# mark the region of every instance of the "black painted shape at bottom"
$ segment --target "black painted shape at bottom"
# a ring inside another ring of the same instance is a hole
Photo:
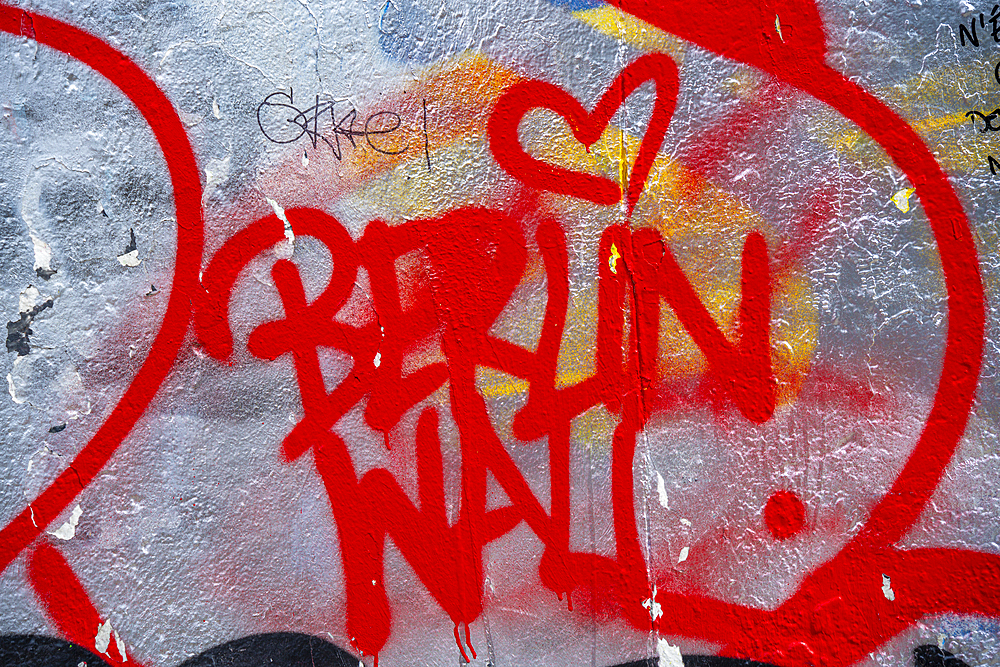
[[[234,640],[207,650],[181,663],[178,667],[358,667],[359,659],[348,652],[321,638],[299,633],[269,633],[253,635]],[[0,635],[0,667],[79,667],[80,663],[86,663],[86,667],[110,667],[105,661],[82,647],[63,640],[38,635]],[[768,664],[749,660],[701,655],[683,655],[684,667],[774,667]],[[969,667],[949,653],[941,652],[943,657],[935,658],[930,650],[940,651],[937,647],[923,646],[913,651],[917,667]],[[615,665],[615,667],[659,667],[657,658],[652,658]]]
[[[83,662],[87,667],[110,667],[102,659],[81,646],[59,639],[35,635],[0,635],[0,667],[77,667]]]
[[[966,663],[951,653],[944,650],[935,645],[923,645],[914,649],[913,653],[914,663],[914,667],[969,667]]]
[[[683,662],[685,667],[773,667],[773,665],[750,660],[706,655],[683,655]],[[613,667],[658,667],[658,659],[652,658],[641,660],[620,664]]]
[[[182,663],[180,667],[358,667],[359,659],[346,651],[323,639],[309,635],[297,633],[270,633],[247,636],[212,648]]]

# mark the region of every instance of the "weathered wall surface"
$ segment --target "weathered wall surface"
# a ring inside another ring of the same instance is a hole
[[[998,303],[999,9],[967,2],[656,2],[420,0],[206,0],[73,3],[59,0],[1,5],[0,308],[8,322],[0,479],[0,663],[48,665],[310,664],[607,666],[651,658],[663,666],[694,665],[991,665],[1000,662]]]

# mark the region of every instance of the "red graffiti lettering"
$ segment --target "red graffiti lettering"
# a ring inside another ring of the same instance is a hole
[[[534,238],[545,263],[548,297],[540,342],[533,352],[487,333],[524,274],[528,249],[519,222],[502,213],[480,209],[458,209],[439,218],[390,227],[374,220],[356,245],[336,220],[317,210],[295,209],[285,212],[295,234],[320,238],[333,256],[334,271],[328,286],[316,300],[307,304],[296,265],[280,259],[271,271],[285,311],[284,319],[263,324],[251,333],[247,346],[254,355],[267,360],[292,353],[306,416],[283,441],[284,454],[293,459],[312,447],[338,525],[346,581],[348,633],[364,653],[378,653],[389,635],[391,615],[383,583],[383,543],[390,537],[456,626],[474,621],[482,611],[482,548],[524,520],[545,546],[539,567],[543,582],[560,596],[597,577],[625,616],[638,627],[650,627],[651,619],[641,602],[652,595],[634,521],[632,464],[636,434],[649,416],[647,394],[654,389],[661,297],[674,309],[740,411],[751,421],[764,422],[775,406],[769,344],[770,277],[766,245],[759,233],[750,234],[745,244],[738,343],[733,344],[720,332],[657,231],[612,226],[603,233],[598,261],[599,297],[594,375],[576,384],[556,389],[556,364],[568,306],[568,262],[563,231],[553,219],[544,219]],[[414,506],[388,471],[376,468],[359,478],[349,448],[331,429],[362,397],[369,397],[364,416],[371,427],[388,432],[401,416],[447,381],[462,455],[462,501],[457,523],[446,523],[437,412],[429,407],[420,416],[416,442],[420,503]],[[622,415],[614,437],[612,484],[618,556],[612,559],[570,551],[569,421],[599,403]],[[203,276],[207,302],[197,309],[196,323],[207,352],[226,359],[232,346],[227,313],[235,278],[247,263],[283,238],[283,223],[273,214],[240,232],[219,250]],[[496,434],[475,384],[475,368],[490,367],[529,382],[528,402],[513,421],[514,432],[522,441],[548,437],[552,510],[546,512]],[[395,259],[415,250],[425,251],[431,268],[429,279],[410,308],[401,305]],[[356,328],[335,319],[351,292],[359,266],[369,273],[377,320]],[[428,337],[440,335],[446,360],[403,377],[401,367],[404,353]],[[317,350],[321,345],[348,353],[355,360],[347,378],[329,393],[322,378]],[[508,507],[486,511],[486,473],[493,474],[513,503]],[[626,328],[625,311],[636,314]]]
[[[340,532],[348,601],[346,624],[360,650],[377,654],[391,632],[391,612],[381,576],[385,537],[392,538],[425,586],[457,626],[474,621],[482,610],[482,548],[523,521],[544,545],[538,568],[544,585],[561,596],[584,586],[616,607],[632,625],[717,642],[726,655],[761,659],[783,665],[850,665],[927,614],[950,612],[1000,616],[1000,559],[993,555],[953,549],[900,549],[895,546],[924,510],[965,430],[981,367],[985,315],[976,248],[962,206],[933,155],[912,128],[882,103],[826,64],[825,32],[813,3],[739,1],[729,7],[742,21],[717,24],[704,2],[615,0],[615,6],[720,55],[753,65],[829,105],[869,134],[907,175],[924,208],[940,252],[948,299],[948,332],[940,382],[928,422],[899,477],[846,548],[805,578],[794,595],[772,612],[728,603],[672,589],[669,573],[648,572],[635,527],[632,471],[636,435],[650,416],[662,298],[701,349],[733,405],[752,423],[766,422],[775,405],[769,351],[770,271],[764,240],[754,233],[744,241],[739,329],[731,341],[711,318],[657,233],[612,225],[601,237],[597,270],[599,293],[594,375],[570,387],[556,387],[554,370],[568,303],[568,260],[563,230],[557,221],[545,218],[529,236],[519,215],[469,208],[392,227],[374,220],[356,243],[329,215],[307,209],[287,212],[295,233],[319,238],[333,254],[334,273],[321,296],[308,302],[295,264],[279,260],[272,271],[285,316],[256,328],[249,340],[250,351],[262,360],[293,355],[305,416],[282,444],[289,460],[312,450]],[[203,234],[199,175],[185,131],[167,98],[138,66],[103,41],[64,23],[0,5],[0,30],[29,37],[86,63],[122,90],[147,120],[166,158],[174,191],[178,228],[176,268],[167,313],[149,356],[111,415],[64,472],[0,532],[0,571],[32,544],[103,468],[149,404],[177,357],[193,309],[199,338],[214,357],[225,360],[232,351],[227,305],[242,266],[283,238],[282,224],[272,215],[239,232],[215,254],[199,286]],[[647,56],[626,69],[590,113],[563,91],[538,81],[508,90],[490,121],[491,146],[500,165],[529,186],[609,205],[623,196],[613,181],[571,172],[531,158],[517,142],[517,126],[526,112],[539,105],[567,117],[576,138],[589,147],[627,96],[646,80],[657,85],[653,114],[625,195],[627,211],[634,208],[669,122],[677,86],[676,71],[664,56]],[[445,508],[437,410],[421,411],[416,438],[419,502],[412,502],[387,470],[374,469],[359,477],[348,447],[331,428],[364,397],[366,423],[384,432],[446,381],[460,438],[463,492],[458,520],[449,524]],[[575,552],[569,548],[569,422],[598,403],[619,416],[612,449],[612,497],[616,550],[614,558]],[[512,424],[520,440],[548,436],[551,506],[544,509],[495,432],[474,380],[477,366],[496,369],[529,383],[529,399]],[[525,271],[530,238],[543,258],[548,291],[542,334],[534,352],[488,334]],[[100,617],[78,582],[58,601],[56,584],[76,581],[58,553],[43,544],[32,553],[28,575],[58,627],[72,639],[84,631],[58,609],[73,608],[90,624]],[[359,267],[369,272],[378,321],[357,327],[334,319],[347,302]],[[411,251],[424,252],[430,271],[404,307],[394,260]],[[439,335],[446,360],[404,375],[402,359],[408,347]],[[319,347],[338,349],[354,359],[348,378],[329,391],[318,366]],[[775,537],[790,535],[800,524],[799,506],[783,496],[764,509]],[[486,510],[486,475],[494,476],[511,501],[505,508]],[[871,582],[889,575],[896,600],[881,596]],[[672,613],[656,621],[641,603],[658,603]]]

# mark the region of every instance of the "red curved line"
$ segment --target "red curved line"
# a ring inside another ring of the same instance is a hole
[[[985,298],[978,263],[978,254],[964,210],[947,177],[924,142],[908,124],[878,99],[828,66],[819,77],[798,77],[794,84],[835,109],[871,136],[906,174],[922,203],[938,245],[947,292],[948,329],[940,381],[927,422],[916,446],[889,492],[870,512],[868,521],[853,542],[859,545],[887,546],[899,540],[917,519],[940,480],[964,432],[979,380],[985,332]]]
[[[762,641],[734,648],[739,654],[774,659],[760,650],[765,644],[775,651],[784,648],[779,642],[810,637],[808,609],[845,589],[844,602],[858,607],[862,614],[873,614],[872,600],[861,592],[868,585],[842,586],[845,581],[857,582],[863,561],[894,567],[902,587],[915,574],[939,583],[939,590],[931,594],[924,584],[914,584],[897,598],[908,611],[878,625],[856,618],[857,627],[844,621],[852,639],[838,646],[830,642],[812,647],[838,665],[852,663],[928,613],[953,612],[1000,615],[1000,605],[980,595],[970,597],[966,589],[1000,572],[1000,557],[948,549],[894,552],[886,549],[903,537],[921,514],[959,444],[968,419],[979,378],[985,332],[985,301],[975,244],[963,208],[937,161],[913,129],[879,100],[828,66],[813,78],[786,72],[786,81],[831,106],[870,135],[909,178],[921,200],[939,248],[948,298],[948,330],[939,386],[927,422],[909,458],[888,493],[874,506],[860,532],[830,561],[813,571],[771,619],[771,629]],[[962,566],[967,578],[940,575]]]
[[[23,35],[79,60],[101,74],[124,93],[140,112],[152,130],[166,161],[174,192],[178,239],[173,283],[164,319],[146,360],[111,414],[63,473],[0,532],[0,572],[47,527],[104,467],[145,410],[173,365],[184,340],[192,310],[191,299],[196,292],[203,247],[203,227],[200,178],[192,148],[174,108],[161,90],[133,61],[98,38],[63,22],[0,4],[0,30],[16,35]]]
[[[68,640],[82,646],[96,655],[102,652],[96,647],[95,638],[99,627],[104,621],[91,600],[82,584],[61,552],[46,540],[41,540],[37,547],[30,551],[27,560],[27,578],[51,621]],[[128,650],[124,657],[118,652],[117,640],[104,653],[103,660],[115,667],[143,667]]]

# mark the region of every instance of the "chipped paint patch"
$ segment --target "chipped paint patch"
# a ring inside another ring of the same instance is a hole
[[[68,521],[63,524],[60,528],[54,531],[48,531],[48,534],[62,540],[68,540],[73,539],[79,520],[82,515],[82,507],[78,504],[72,511]]]
[[[29,285],[19,296],[19,313],[29,312],[34,308],[41,296],[37,288],[31,285]]]
[[[665,639],[658,638],[656,647],[658,659],[659,667],[684,667],[683,658],[679,647],[671,644]]]
[[[133,250],[116,257],[123,267],[136,267],[140,265],[141,261],[138,257],[138,250]]]
[[[23,404],[26,400],[18,397],[16,393],[15,386],[12,373],[8,373],[7,377],[8,389],[10,395],[15,404]]]
[[[281,259],[290,259],[294,252],[294,248],[295,236],[290,223],[287,218],[284,208],[273,199],[269,197],[264,197],[273,210],[276,217],[283,222],[285,240],[276,244],[274,248],[274,254]]]
[[[117,631],[112,628],[112,635],[115,641],[115,646],[121,658],[122,662],[127,662],[128,660],[124,642],[121,639]]]
[[[45,279],[51,277],[56,271],[51,268],[52,252],[51,247],[33,233],[29,232],[30,237],[32,241],[34,252],[34,263],[33,267],[37,275]]]
[[[7,323],[7,330],[6,347],[8,352],[14,352],[18,353],[18,358],[29,355],[31,350],[29,336],[33,334],[31,327],[35,317],[47,308],[53,307],[54,301],[51,297],[39,304],[38,300],[41,296],[37,289],[29,285],[21,294],[19,298],[19,307],[20,311],[18,319]]]
[[[660,505],[665,509],[669,509],[668,498],[663,477],[659,472],[656,473],[657,481],[657,491]]]
[[[117,258],[121,265],[127,267],[137,267],[142,262],[139,258],[134,229],[130,229],[130,241],[124,250],[122,254],[118,255]]]
[[[909,199],[915,192],[915,188],[906,188],[897,192],[890,200],[900,211],[906,213],[910,211],[910,204]]]
[[[656,601],[657,588],[654,584],[651,597],[646,599],[642,602],[642,606],[649,612],[651,620],[654,622],[663,616],[662,605]]]
[[[882,592],[885,598],[890,601],[895,601],[895,593],[891,586],[891,580],[888,575],[882,574]]]
[[[115,649],[121,657],[121,662],[128,662],[128,655],[125,651],[125,643],[111,624],[111,619],[97,625],[97,633],[94,637],[94,647],[99,652],[111,658],[111,639],[114,638],[115,642]]]
[[[107,653],[111,638],[111,634],[113,629],[110,620],[103,623],[99,624],[97,632],[94,642],[95,648],[98,652],[108,655]]]

